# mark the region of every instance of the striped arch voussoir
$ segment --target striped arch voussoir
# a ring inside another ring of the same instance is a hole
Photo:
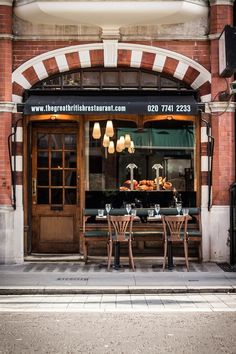
[[[200,99],[205,102],[210,101],[211,93],[211,74],[202,66],[196,62],[175,52],[159,48],[142,45],[137,45],[125,43],[107,43],[106,41],[103,43],[84,45],[63,48],[43,54],[28,61],[15,70],[13,74],[13,102],[21,102],[24,90],[31,88],[34,84],[53,75],[71,70],[75,70],[80,68],[99,67],[129,67],[149,70],[167,74],[182,81],[199,92]]]

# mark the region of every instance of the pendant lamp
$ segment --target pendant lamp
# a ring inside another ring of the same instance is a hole
[[[108,120],[106,124],[106,128],[105,133],[108,137],[113,137],[114,135],[114,131],[113,124],[111,120]]]
[[[114,143],[115,142],[111,141],[109,142],[108,153],[113,154],[115,152]]]
[[[99,122],[95,122],[93,128],[92,137],[95,139],[100,139],[101,135],[101,131]]]
[[[109,141],[110,143],[109,135],[108,137],[105,133],[104,135],[103,140],[103,147],[108,147],[109,145]]]
[[[130,135],[129,134],[125,134],[124,142],[125,148],[129,148],[130,147],[131,139]]]

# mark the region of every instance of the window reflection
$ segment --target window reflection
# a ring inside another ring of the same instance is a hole
[[[76,204],[76,189],[70,189],[66,188],[65,191],[65,204]]]
[[[62,204],[63,200],[63,189],[61,189],[55,188],[51,189],[51,204]]]
[[[62,177],[62,172],[63,174],[62,170],[56,170],[58,171],[52,170],[51,173],[51,185],[54,186],[62,186],[63,182]]]
[[[49,171],[47,170],[38,170],[37,173],[37,184],[40,186],[48,186],[49,184]]]
[[[76,171],[65,171],[65,185],[68,186],[76,186]]]
[[[76,150],[76,134],[65,134],[64,138],[65,148],[67,150]]]
[[[126,133],[130,134],[135,146],[135,154],[130,154],[126,149],[119,153],[109,154],[102,145],[102,139],[95,141],[92,137],[91,130],[94,124],[90,123],[89,146],[89,155],[87,161],[88,180],[87,189],[91,191],[130,190],[130,170],[127,166],[134,163],[137,167],[133,171],[136,182],[135,189],[142,191],[171,190],[175,188],[180,191],[194,191],[196,187],[195,179],[196,179],[195,163],[196,156],[195,152],[196,138],[195,126],[193,122],[173,119],[171,121],[167,120],[153,121],[146,123],[142,129],[137,129],[132,122],[122,121],[114,121],[116,137],[112,138],[115,142],[120,136],[124,136]],[[159,169],[159,174],[158,187],[157,189],[156,171],[153,167],[156,163],[164,167]],[[105,121],[100,123],[103,137],[105,126]]]
[[[76,152],[65,152],[65,168],[75,168],[77,167],[76,156],[77,158]]]
[[[55,150],[62,149],[63,143],[63,134],[51,134],[51,149]]]
[[[48,151],[38,151],[37,156],[37,164],[38,168],[47,167],[48,167],[49,160],[48,157],[49,157],[48,155]]]
[[[43,134],[41,133],[37,135],[37,170],[36,175],[37,183],[37,204],[77,204],[77,133],[53,134]]]
[[[37,136],[37,148],[40,149],[46,149],[48,148],[49,136],[48,134],[43,134],[39,133]]]
[[[63,165],[62,152],[51,152],[51,167],[63,168],[62,167]]]
[[[37,204],[49,204],[49,190],[46,188],[38,188],[37,191]]]

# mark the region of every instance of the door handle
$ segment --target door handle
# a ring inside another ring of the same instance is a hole
[[[36,190],[37,182],[36,178],[33,178],[32,181],[32,196],[36,196]]]

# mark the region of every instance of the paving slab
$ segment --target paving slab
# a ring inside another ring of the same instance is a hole
[[[134,294],[193,293],[236,293],[236,272],[228,273],[224,271],[215,263],[202,263],[202,264],[191,262],[190,272],[187,272],[184,266],[178,265],[172,270],[162,271],[160,266],[157,267],[155,262],[138,262],[135,273],[127,267],[122,268],[124,269],[107,271],[104,260],[99,260],[93,264],[86,265],[81,262],[62,262],[58,263],[54,262],[25,262],[19,265],[0,265],[0,294],[105,294]]]

